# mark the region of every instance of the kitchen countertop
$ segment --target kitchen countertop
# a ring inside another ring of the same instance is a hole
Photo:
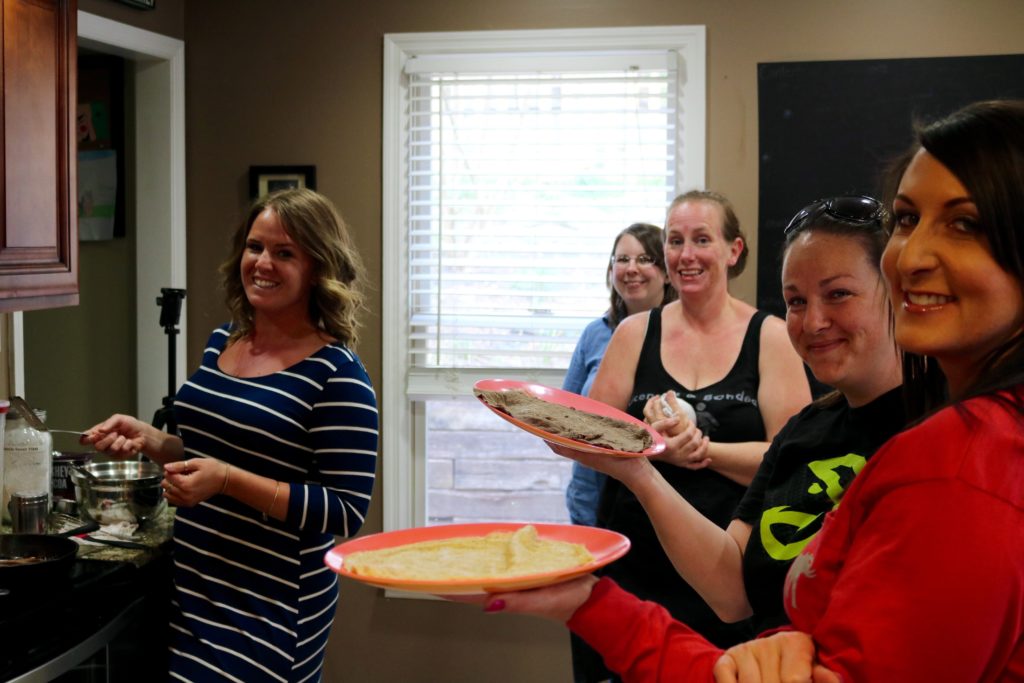
[[[171,586],[171,530],[174,516],[172,510],[149,522],[132,536],[131,541],[148,547],[142,548],[124,548],[80,542],[75,561],[68,576],[44,585],[14,589],[0,600],[0,681],[49,681],[105,648],[103,659],[109,667],[108,680],[154,680],[167,675],[165,667],[167,615]],[[132,671],[132,677],[124,679],[125,670]]]
[[[81,541],[77,554],[77,559],[86,559],[129,562],[140,567],[166,553],[172,534],[174,515],[174,508],[169,508],[155,520],[150,520],[131,537],[132,542],[148,546],[146,549],[131,549]]]

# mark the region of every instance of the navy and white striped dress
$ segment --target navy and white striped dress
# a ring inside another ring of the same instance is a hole
[[[374,392],[360,360],[341,343],[329,344],[291,367],[268,376],[241,379],[221,372],[216,364],[229,334],[226,326],[212,332],[199,369],[177,392],[175,410],[187,457],[211,457],[290,486],[287,520],[281,523],[228,496],[217,495],[192,508],[178,508],[174,529],[175,596],[171,620],[170,674],[173,679],[199,681],[317,681],[320,676],[324,653],[338,598],[337,577],[322,561],[337,536],[352,536],[364,521],[373,488],[378,439],[378,414]]]

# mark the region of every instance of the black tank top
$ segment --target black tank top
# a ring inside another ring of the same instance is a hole
[[[749,322],[739,354],[729,373],[722,380],[695,391],[682,386],[665,370],[661,360],[661,308],[650,310],[648,327],[639,358],[632,395],[627,406],[627,413],[643,420],[642,408],[650,397],[673,389],[695,407],[699,429],[714,442],[766,441],[764,423],[757,404],[760,329],[768,313],[758,310]],[[632,542],[630,551],[620,560],[607,567],[605,573],[625,588],[642,598],[662,604],[676,617],[721,647],[728,647],[752,636],[748,623],[726,624],[720,621],[697,593],[678,574],[663,550],[645,511],[632,493],[617,481],[609,477],[602,495],[598,522],[600,526],[625,534]],[[707,468],[692,470],[656,461],[655,466],[668,482],[695,508],[723,529],[728,524],[746,488]]]

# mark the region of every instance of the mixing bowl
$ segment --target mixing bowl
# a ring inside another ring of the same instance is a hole
[[[102,525],[124,522],[141,524],[160,515],[166,507],[161,485],[163,470],[161,466],[149,461],[108,461],[104,462],[92,462],[70,470],[70,476],[73,483],[80,516],[84,519],[91,519]],[[95,477],[90,478],[86,472]]]

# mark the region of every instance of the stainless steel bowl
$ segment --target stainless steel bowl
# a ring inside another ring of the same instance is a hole
[[[73,483],[80,516],[84,519],[91,519],[103,525],[116,523],[122,521],[141,524],[160,515],[166,507],[162,487],[163,471],[161,466],[148,461],[110,461],[106,462],[92,462],[70,470],[70,476]],[[95,479],[91,479],[82,470],[92,474]]]

